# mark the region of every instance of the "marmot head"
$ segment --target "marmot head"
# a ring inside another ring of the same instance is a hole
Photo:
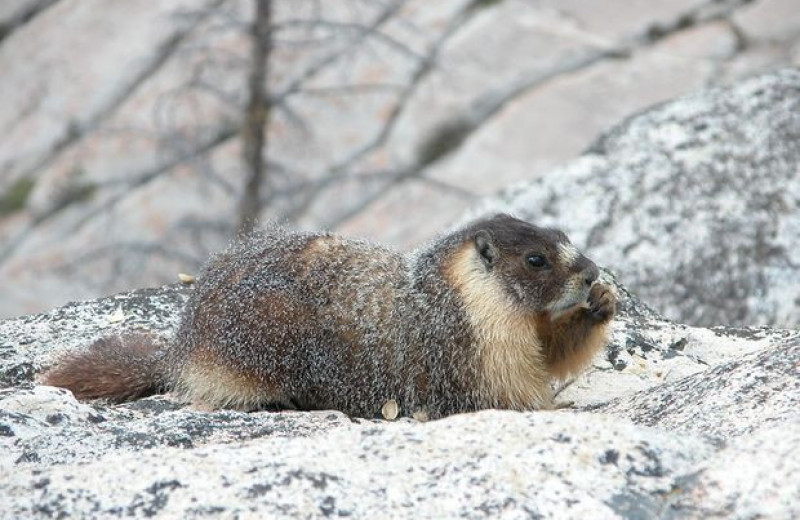
[[[483,270],[497,279],[513,301],[527,310],[538,312],[544,311],[555,314],[587,301],[590,288],[598,277],[599,272],[597,266],[574,247],[564,233],[554,229],[542,228],[504,214],[500,214],[475,223],[470,230],[470,237]]]

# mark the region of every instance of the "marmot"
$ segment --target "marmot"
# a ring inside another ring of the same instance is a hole
[[[404,416],[423,414],[430,418],[487,408],[525,410],[553,408],[551,381],[579,372],[606,342],[606,326],[615,312],[616,299],[610,287],[597,283],[598,267],[571,244],[565,234],[502,214],[476,221],[405,256],[387,248],[326,233],[300,233],[277,229],[255,233],[209,261],[187,303],[177,335],[168,345],[148,333],[100,338],[84,352],[69,354],[42,378],[45,384],[69,388],[78,398],[122,401],[170,390],[189,402],[209,407],[251,410],[266,407],[301,409],[338,409],[352,416],[375,417],[388,400],[395,400]]]

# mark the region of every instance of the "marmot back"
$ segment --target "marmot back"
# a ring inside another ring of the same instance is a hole
[[[292,233],[279,229],[255,234],[212,259],[200,275],[173,343],[165,347],[143,348],[155,340],[141,336],[100,339],[86,351],[66,357],[44,377],[44,383],[71,388],[79,398],[127,399],[171,389],[187,401],[212,407],[257,408],[337,409],[356,416],[375,417],[387,400],[395,399],[406,416],[420,412],[431,417],[486,408],[536,409],[553,407],[550,380],[579,372],[605,342],[605,325],[614,313],[615,300],[609,288],[596,283],[598,268],[571,245],[563,233],[537,227],[504,214],[476,222],[406,256],[383,247],[322,233]]]

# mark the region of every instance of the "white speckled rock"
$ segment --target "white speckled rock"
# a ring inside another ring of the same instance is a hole
[[[763,428],[744,438],[734,440],[725,448],[699,465],[693,473],[685,477],[679,485],[683,491],[671,505],[671,515],[664,515],[670,518],[701,518],[705,519],[726,518],[780,518],[791,519],[800,517],[800,481],[797,477],[800,472],[800,459],[797,455],[800,445],[800,417],[796,413],[793,419]]]
[[[490,411],[423,424],[405,422],[373,424],[368,422],[289,442],[276,438],[262,438],[235,444],[217,444],[192,450],[168,448],[137,454],[107,456],[87,465],[68,464],[39,469],[17,468],[13,477],[0,481],[6,499],[0,508],[5,517],[67,512],[73,515],[144,516],[157,513],[170,517],[196,517],[212,511],[218,516],[249,515],[256,517],[288,516],[299,517],[335,516],[415,518],[482,517],[500,514],[570,518],[617,518],[631,510],[659,512],[676,478],[715,451],[708,442],[688,436],[674,438],[667,433],[641,428],[608,417],[580,416],[556,412],[533,414]]]
[[[672,431],[696,435],[703,434],[725,439],[750,433],[757,429],[797,419],[800,415],[800,334],[795,334],[793,338],[765,350],[719,365],[686,378],[613,401],[597,408],[600,412],[626,418],[640,425],[655,426]]]
[[[350,516],[354,517],[433,518],[459,517],[630,518],[792,517],[797,506],[796,462],[786,460],[800,448],[798,433],[800,331],[761,329],[703,329],[667,322],[617,284],[621,308],[608,349],[596,359],[588,374],[566,388],[560,398],[575,400],[576,408],[561,411],[520,413],[492,411],[461,415],[430,423],[353,420],[338,412],[207,412],[186,408],[164,395],[120,405],[77,402],[68,391],[31,384],[35,374],[63,350],[80,348],[102,332],[150,328],[170,337],[188,290],[180,285],[137,291],[91,302],[75,303],[49,313],[0,322],[0,496],[0,518],[160,516],[174,518],[244,518]],[[757,482],[750,493],[751,467],[756,466]]]
[[[71,303],[47,313],[25,316],[15,319],[0,321],[0,387],[29,381],[47,360],[62,351],[76,348],[101,335],[118,331],[142,328],[170,335],[177,326],[181,308],[187,297],[187,291],[183,286],[176,285],[159,289],[145,289],[96,300],[90,303],[83,302]]]
[[[796,328],[800,322],[800,251],[800,70],[789,69],[742,81],[733,87],[710,89],[655,108],[627,120],[600,139],[585,155],[535,180],[508,190],[504,195],[481,208],[478,212],[510,211],[541,224],[559,226],[591,256],[613,271],[642,298],[671,318],[698,325],[769,325]]]
[[[69,391],[44,386],[0,390],[0,441],[4,448],[0,456],[0,469],[9,469],[17,465],[32,466],[89,462],[111,453],[122,454],[164,447],[191,448],[209,443],[226,443],[264,436],[284,437],[304,436],[319,431],[327,431],[351,423],[344,414],[331,412],[289,413],[252,413],[221,411],[211,414],[182,407],[167,397],[155,397],[112,407],[96,403],[78,403]]]

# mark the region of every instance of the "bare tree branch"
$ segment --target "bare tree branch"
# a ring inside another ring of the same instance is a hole
[[[237,229],[240,234],[246,234],[252,231],[260,210],[260,193],[265,174],[264,157],[266,153],[267,139],[265,131],[270,107],[265,85],[268,78],[268,63],[271,46],[270,35],[272,12],[272,0],[255,0],[256,12],[251,31],[251,61],[248,82],[249,97],[246,109],[243,137],[244,161],[248,174],[240,204]]]
[[[308,20],[293,19],[291,20],[283,20],[273,29],[277,31],[286,28],[304,27],[325,28],[333,32],[338,31],[354,32],[363,39],[372,38],[385,44],[389,47],[397,51],[401,54],[415,61],[424,57],[413,51],[410,47],[375,28],[367,27],[358,23],[336,22],[332,21],[308,19]]]
[[[480,0],[473,0],[458,11],[450,21],[445,29],[428,49],[425,56],[420,60],[412,73],[409,81],[399,95],[381,130],[370,141],[330,168],[322,175],[319,183],[305,194],[302,200],[293,207],[291,211],[283,215],[284,219],[293,220],[300,215],[306,212],[316,199],[320,195],[331,185],[336,182],[356,164],[368,155],[383,146],[388,140],[400,116],[405,109],[409,101],[423,80],[434,68],[442,48],[457,31],[469,20]],[[391,184],[397,176],[403,177],[408,175],[405,169],[390,178],[387,184]],[[334,222],[342,221],[338,217]]]
[[[560,77],[585,69],[603,60],[626,58],[637,50],[652,46],[668,35],[681,31],[694,24],[707,23],[726,18],[742,6],[747,4],[747,0],[739,0],[737,4],[718,6],[712,5],[693,8],[660,26],[656,32],[651,28],[618,44],[592,48],[583,53],[565,60],[553,69],[533,74],[488,92],[481,96],[466,110],[455,118],[440,125],[434,145],[429,147],[436,152],[428,153],[423,149],[419,153],[413,164],[399,167],[386,179],[384,187],[367,195],[356,205],[343,214],[329,220],[325,227],[334,228],[365,210],[376,200],[380,198],[388,187],[402,183],[411,178],[423,178],[424,170],[459,148],[467,138],[513,100]],[[472,2],[467,9],[473,9],[478,2]],[[325,187],[320,185],[319,192]]]
[[[14,32],[26,24],[30,22],[37,16],[58,2],[60,0],[41,0],[37,2],[31,2],[19,3],[19,5],[13,12],[12,16],[4,23],[0,23],[0,43]]]
[[[136,189],[148,184],[162,175],[171,171],[179,165],[198,159],[211,150],[226,142],[238,133],[238,128],[229,126],[220,129],[218,134],[208,142],[196,149],[191,150],[184,154],[179,156],[155,169],[128,182],[124,182],[124,188],[88,212],[77,222],[71,228],[71,232],[77,232],[97,216],[112,209],[117,204],[128,196]]]
[[[102,121],[109,117],[149,78],[162,68],[167,61],[176,51],[179,45],[196,27],[202,21],[203,17],[195,17],[190,24],[174,34],[162,47],[151,63],[138,74],[132,78],[128,85],[95,114],[81,125],[74,125],[59,139],[53,144],[53,148],[50,154],[33,164],[20,175],[25,176],[33,176],[33,172],[43,170],[49,166],[59,157],[61,153],[75,143],[92,128],[100,125]],[[4,263],[27,239],[35,229],[55,213],[51,212],[37,219],[8,240],[0,249],[0,266]],[[224,0],[216,0],[212,5],[219,5]]]
[[[400,9],[407,3],[407,0],[396,0],[387,4],[383,11],[378,14],[369,25],[354,38],[348,46],[331,53],[313,62],[301,73],[281,92],[273,97],[273,103],[278,103],[301,90],[304,84],[322,71],[333,65],[354,49],[363,43],[373,32],[377,31],[397,14]]]

